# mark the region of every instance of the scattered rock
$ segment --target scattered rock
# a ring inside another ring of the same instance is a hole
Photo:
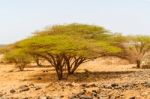
[[[0,96],[1,98],[4,94],[0,92]]]
[[[133,96],[128,99],[137,99],[135,98],[137,97]]]
[[[87,86],[91,87],[99,87],[94,83],[92,83]]]
[[[64,98],[66,96],[62,95],[61,94],[60,98]]]
[[[21,89],[29,86],[27,85],[23,85],[18,88]]]
[[[88,87],[87,84],[83,83],[82,85],[81,83],[81,87],[86,87],[87,88]]]
[[[149,94],[150,93],[144,92],[140,95],[143,96],[148,96]]]
[[[98,95],[98,99],[109,99],[109,97],[105,95]],[[112,99],[114,99],[113,97]],[[111,98],[110,97],[110,99],[111,99]]]
[[[34,86],[36,86],[32,83],[28,85],[32,87]]]
[[[23,79],[20,81],[27,81],[27,79]]]
[[[14,70],[10,70],[7,72],[14,72]]]
[[[38,86],[34,86],[34,89],[37,90],[43,89],[42,88]]]
[[[66,85],[66,86],[73,87],[74,87],[74,84],[73,83],[69,83],[67,84]]]
[[[112,89],[112,88],[111,84],[105,84],[103,85],[102,86],[102,87],[108,89]]]
[[[19,88],[19,92],[28,91],[30,88],[26,85],[21,86]]]
[[[42,78],[40,77],[38,77],[37,80],[42,80]]]
[[[17,91],[15,89],[11,89],[10,92],[11,93],[15,93]]]
[[[43,70],[43,73],[48,73],[48,70]]]
[[[99,87],[94,83],[88,84],[84,83],[79,86],[81,86],[86,88],[93,87]]]
[[[57,99],[55,97],[45,96],[41,96],[37,99]]]
[[[146,81],[144,85],[146,86],[144,87],[150,87],[150,81]]]
[[[113,83],[112,82],[111,87],[113,87],[120,86],[116,83]]]
[[[0,97],[0,99],[4,99],[2,98],[1,97],[2,97],[8,93],[5,92],[0,92]]]
[[[79,96],[80,99],[94,99],[90,96],[84,95]]]

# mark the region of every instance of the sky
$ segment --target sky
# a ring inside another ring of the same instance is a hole
[[[12,43],[25,38],[31,36],[33,32],[45,28],[45,27],[57,24],[79,23],[80,23],[97,25],[102,26],[111,31],[114,32],[122,33],[126,35],[139,35],[137,34],[144,35],[150,35],[150,0],[0,0],[0,44],[7,44]]]

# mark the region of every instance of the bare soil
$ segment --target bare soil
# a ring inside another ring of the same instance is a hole
[[[19,99],[46,99],[45,96],[49,96],[54,98],[55,99],[68,99],[84,90],[90,91],[92,90],[96,90],[100,89],[104,91],[106,95],[108,90],[110,92],[115,96],[119,95],[123,95],[123,97],[121,98],[100,98],[103,99],[150,99],[150,85],[148,88],[140,84],[147,82],[149,82],[150,84],[150,70],[148,69],[139,69],[133,68],[137,65],[133,64],[129,64],[126,60],[122,60],[117,58],[105,57],[107,58],[100,58],[86,63],[80,66],[76,73],[68,78],[67,80],[59,81],[58,81],[53,67],[47,66],[39,67],[35,65],[28,66],[25,70],[21,72],[16,69],[14,65],[10,64],[0,64],[0,99],[14,99],[12,98]],[[109,88],[97,87],[100,85],[105,85],[114,84],[114,83],[118,84],[122,84],[126,83],[127,84],[133,84],[133,88],[123,89],[114,89]],[[24,86],[23,85],[29,86],[29,90],[22,91],[18,91],[20,86]],[[84,84],[88,85],[91,84],[96,84],[97,86],[83,87]],[[33,86],[37,86],[40,88],[35,89]],[[136,87],[135,88],[134,84],[138,83]],[[11,92],[11,90],[15,90],[15,92]]]

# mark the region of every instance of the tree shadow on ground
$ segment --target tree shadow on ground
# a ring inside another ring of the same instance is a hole
[[[121,76],[133,73],[136,71],[108,71],[92,72],[86,71],[84,72],[78,72],[70,76],[66,79],[65,80],[65,81],[74,82],[91,82],[98,81],[107,80],[120,78]],[[29,81],[39,83],[45,83],[58,81],[57,78],[56,74],[53,72],[54,73],[50,72],[45,72],[47,73],[40,73],[33,75],[28,78]]]
[[[51,68],[53,66],[49,65],[44,65],[40,66],[34,65],[29,65],[25,67],[28,68]]]

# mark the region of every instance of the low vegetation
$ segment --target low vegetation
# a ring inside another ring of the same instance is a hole
[[[15,43],[14,45],[11,45],[12,48],[6,47],[5,52],[3,48],[3,53],[5,54],[5,58],[4,59],[8,62],[15,63],[18,68],[22,71],[23,70],[25,66],[34,61],[36,62],[38,66],[42,66],[39,62],[41,58],[49,62],[49,66],[50,64],[55,69],[57,76],[59,80],[66,79],[70,75],[74,74],[74,73],[81,64],[99,57],[106,56],[114,55],[123,58],[130,60],[134,60],[132,62],[137,64],[137,68],[140,68],[143,57],[145,57],[150,50],[150,37],[148,36],[133,36],[127,37],[120,34],[114,34],[102,27],[97,26],[93,25],[79,24],[70,24],[66,25],[56,25],[34,33],[34,35],[28,38]]]
[[[21,50],[23,49],[12,49],[12,50],[6,53],[4,59],[6,62],[11,63],[15,63],[16,67],[19,68],[20,71],[23,71],[26,65],[27,65],[31,62],[31,58],[28,54],[24,53],[25,52]]]

